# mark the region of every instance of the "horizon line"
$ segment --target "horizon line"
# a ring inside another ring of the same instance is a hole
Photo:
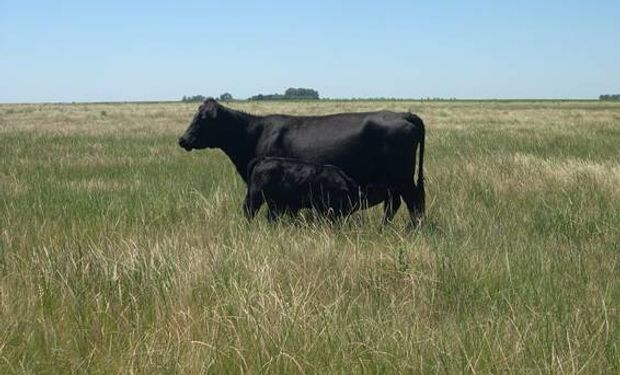
[[[599,98],[538,98],[534,97],[530,98],[452,98],[432,97],[410,98],[384,97],[361,97],[339,98],[299,99],[273,99],[253,100],[249,98],[226,100],[220,100],[216,97],[207,96],[204,98],[212,98],[219,102],[298,102],[343,101],[410,101],[433,102],[471,102],[494,101],[501,102],[520,101],[524,102],[531,101],[546,101],[550,102],[555,101],[578,101],[583,102],[594,101],[599,102],[616,101],[618,100],[602,100]],[[180,99],[164,99],[160,100],[120,100],[66,101],[16,101],[0,102],[0,105],[17,105],[40,104],[144,104],[167,103],[198,103],[201,101],[183,101]]]

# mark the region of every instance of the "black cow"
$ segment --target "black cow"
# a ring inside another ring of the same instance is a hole
[[[383,191],[374,187],[363,189],[340,169],[332,165],[315,164],[295,159],[275,157],[267,157],[252,160],[248,168],[248,178],[247,203],[245,207],[247,217],[252,219],[265,201],[268,206],[268,219],[272,221],[284,213],[296,214],[300,209],[307,208],[314,209],[323,216],[331,219],[349,214],[365,205],[368,199],[379,201],[383,200]]]
[[[346,113],[321,116],[297,116],[279,115],[257,116],[230,109],[209,98],[199,108],[185,133],[179,139],[179,145],[188,151],[194,149],[221,148],[232,161],[241,177],[247,183],[249,162],[254,158],[271,156],[292,158],[319,164],[331,164],[341,169],[361,186],[384,186],[384,222],[390,221],[400,206],[400,196],[405,201],[414,225],[421,219],[425,208],[425,199],[423,169],[424,143],[425,134],[423,121],[413,113],[382,111],[378,112]],[[414,181],[418,144],[419,152],[417,186]],[[244,207],[248,206],[248,197],[246,196]]]

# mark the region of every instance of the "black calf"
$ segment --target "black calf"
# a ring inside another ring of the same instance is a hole
[[[274,157],[268,157],[253,160],[249,166],[248,189],[244,205],[244,211],[249,219],[253,218],[264,202],[269,206],[268,217],[271,221],[284,213],[296,214],[300,209],[307,208],[315,209],[319,214],[329,218],[339,217],[347,215],[360,208],[368,198],[378,201],[385,199],[384,194],[378,191],[377,196],[370,197],[368,191],[364,191],[361,187],[340,169],[334,166],[310,163],[295,159]]]

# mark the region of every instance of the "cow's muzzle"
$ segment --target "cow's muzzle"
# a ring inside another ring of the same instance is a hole
[[[191,151],[192,149],[191,143],[187,141],[184,137],[180,137],[178,140],[178,142],[179,146],[183,148],[187,151]]]

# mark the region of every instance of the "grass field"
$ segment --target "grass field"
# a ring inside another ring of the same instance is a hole
[[[339,227],[310,219],[270,225],[263,216],[248,224],[240,211],[245,186],[221,151],[185,152],[175,144],[196,109],[196,104],[168,103],[142,104],[0,105],[0,373],[272,373],[620,373],[620,102],[332,102],[234,102],[231,106],[255,113],[319,114],[380,109],[413,110],[426,121],[427,218],[418,230],[408,231],[406,209],[402,208],[392,226],[380,227],[380,207],[355,215]]]

